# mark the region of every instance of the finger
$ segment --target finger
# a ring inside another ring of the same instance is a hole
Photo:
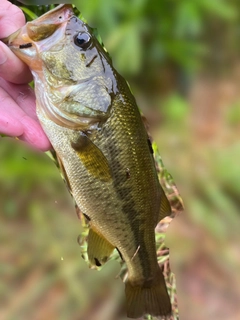
[[[23,63],[20,59],[16,57],[12,51],[5,45],[0,41],[0,77],[1,77],[8,81],[15,83],[27,83],[31,81],[32,79],[32,75],[29,69],[26,64]]]
[[[21,139],[29,143],[33,146],[44,151],[49,150],[50,146],[50,142],[48,140],[39,123],[36,113],[36,104],[35,99],[36,101],[35,95],[33,90],[30,86],[26,85],[18,85],[6,82],[4,79],[0,78],[0,85],[10,97],[14,100],[18,107],[22,109],[23,113],[19,113],[21,123],[23,127],[23,132],[21,133],[20,139]]]
[[[12,136],[18,136],[23,134],[24,130],[22,123],[19,120],[19,115],[17,111],[17,106],[14,100],[1,88],[0,89],[0,132],[7,135]]]
[[[11,96],[16,103],[26,114],[35,120],[38,121],[38,119],[36,113],[36,98],[34,92],[34,91],[29,85],[25,84],[15,84],[8,82],[1,78],[0,79],[0,87],[1,87],[7,92],[9,96]]]
[[[51,147],[51,145],[43,130],[38,122],[27,115],[16,103],[8,94],[8,93],[0,87],[0,132],[9,136],[18,137],[22,140],[26,142],[34,147],[43,151],[49,150]]]
[[[16,6],[12,4],[9,1],[5,0],[1,0],[0,3],[0,38],[2,38],[6,37],[20,28],[26,23],[24,15],[22,11]]]
[[[31,81],[32,77],[31,73],[28,67],[19,59],[13,54],[9,48],[0,41],[0,75],[8,81],[15,83],[26,83]],[[6,0],[0,0],[0,39],[6,37],[20,28],[26,23],[24,15],[22,11],[16,6],[12,4]]]
[[[43,151],[47,151],[51,149],[51,145],[40,124],[28,116],[26,115],[21,118],[21,122],[23,126],[24,130],[23,134],[18,137],[22,140],[26,142],[35,148]]]

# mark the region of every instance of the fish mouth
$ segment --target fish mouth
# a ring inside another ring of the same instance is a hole
[[[55,9],[50,12],[48,12],[33,21],[29,22],[24,26],[9,36],[0,40],[3,42],[22,60],[33,70],[41,70],[41,59],[38,59],[38,53],[43,50],[47,50],[52,44],[54,40],[61,37],[69,20],[74,14],[72,6],[73,5],[65,4],[59,6]]]

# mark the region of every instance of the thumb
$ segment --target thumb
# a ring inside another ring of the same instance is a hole
[[[32,80],[32,76],[30,71],[26,64],[23,63],[20,59],[16,57],[12,51],[4,44],[0,41],[0,77],[4,78],[7,81],[18,84],[28,83]]]

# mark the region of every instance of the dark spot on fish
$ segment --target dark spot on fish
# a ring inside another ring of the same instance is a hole
[[[91,221],[91,219],[87,214],[83,213],[84,217],[89,221]]]
[[[123,261],[123,257],[119,249],[116,247],[116,251],[117,250],[122,261]]]
[[[130,173],[130,169],[128,167],[126,170],[126,176],[128,180],[131,176]]]
[[[94,258],[95,264],[96,266],[101,267],[101,264],[97,258]]]
[[[149,148],[152,155],[154,152],[152,146],[152,144],[150,138],[147,139]]]
[[[32,43],[28,43],[20,45],[19,44],[19,49],[23,49],[32,47]]]
[[[97,57],[97,55],[95,55],[90,62],[86,64],[86,67],[90,67],[91,65]]]

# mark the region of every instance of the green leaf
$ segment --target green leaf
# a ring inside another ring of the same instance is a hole
[[[30,17],[31,20],[33,20],[37,18],[38,16],[33,12],[29,9],[25,7],[20,6],[20,8],[26,15]]]

